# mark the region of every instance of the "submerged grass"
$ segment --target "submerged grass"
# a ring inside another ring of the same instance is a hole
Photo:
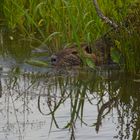
[[[7,22],[7,27],[13,30],[17,29],[19,31],[26,36],[29,36],[33,38],[37,38],[43,42],[47,44],[52,51],[57,51],[65,45],[76,42],[78,44],[82,42],[92,43],[108,31],[111,28],[103,22],[98,16],[93,5],[93,0],[73,0],[69,1],[65,0],[59,0],[55,1],[49,0],[24,0],[26,1],[20,0],[8,0],[10,1],[5,1],[0,5],[3,9],[2,12]],[[134,13],[132,13],[136,15],[135,18],[139,17],[140,13],[137,12],[138,6],[137,0],[119,0],[115,1],[108,0],[104,1],[99,1],[99,5],[105,15],[111,19],[115,21],[122,26],[128,15],[129,17],[129,12],[131,9],[130,5],[136,4],[134,9],[136,9]],[[128,37],[123,34],[124,30],[122,30],[122,39],[116,39],[121,45],[121,52],[125,58],[125,61],[127,69],[131,69],[136,71],[136,67],[139,67],[139,54],[136,53],[139,51],[138,45],[138,41],[139,33],[136,32],[134,25],[130,23],[131,27],[126,29],[130,30],[134,30],[132,36],[126,41]],[[130,50],[126,48],[130,45]],[[132,46],[135,44],[135,47]],[[135,66],[134,64],[135,61]]]

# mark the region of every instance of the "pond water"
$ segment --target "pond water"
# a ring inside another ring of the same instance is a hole
[[[44,61],[49,61],[48,53],[46,49],[47,55],[41,57],[37,55],[41,52],[40,49],[45,47],[40,46],[32,40],[26,40],[22,38],[15,39],[14,35],[0,33],[0,37],[0,79],[0,140],[75,140],[126,140],[139,140],[140,138],[140,83],[140,75],[135,75],[135,76],[117,69],[104,68],[104,69],[99,68],[95,70],[87,68],[81,68],[63,69],[59,70],[54,68],[48,67],[35,66],[27,63],[27,60],[34,60],[41,59]]]

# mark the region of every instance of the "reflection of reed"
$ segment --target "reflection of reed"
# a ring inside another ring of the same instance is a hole
[[[52,117],[52,123],[54,123],[57,128],[61,128],[60,127],[56,119],[55,114],[59,108],[59,107],[70,99],[70,111],[71,115],[70,119],[66,125],[65,124],[64,128],[69,128],[69,129],[71,133],[71,139],[74,139],[75,133],[75,124],[77,120],[77,119],[81,121],[81,124],[88,126],[88,125],[84,120],[84,105],[85,105],[87,101],[92,105],[95,100],[97,100],[97,95],[99,99],[102,99],[103,96],[107,96],[103,94],[106,93],[104,92],[110,93],[112,94],[112,95],[111,99],[102,106],[98,113],[98,119],[96,125],[96,130],[98,129],[99,131],[99,123],[101,123],[102,119],[102,115],[104,112],[104,111],[106,108],[111,109],[116,97],[113,97],[114,96],[112,93],[115,92],[116,90],[116,88],[112,87],[111,82],[110,84],[111,81],[108,82],[107,76],[103,82],[104,78],[93,73],[81,73],[76,77],[66,77],[68,78],[60,77],[56,77],[54,81],[55,81],[56,88],[55,93],[57,93],[57,89],[60,89],[60,95],[58,96],[59,95],[52,96],[52,94],[47,94],[47,105],[49,109],[48,111],[50,111],[47,113],[43,112],[41,108],[41,103],[42,105],[41,98],[44,98],[41,94],[39,95],[38,100],[38,107],[40,112],[44,115],[51,115]],[[104,115],[104,117],[109,113],[109,112]],[[114,78],[113,76],[113,80],[114,82]],[[52,87],[54,88],[54,84]],[[108,91],[109,88],[110,92]],[[106,80],[106,78],[107,79],[107,83]],[[51,88],[48,89],[51,90]],[[50,93],[50,91],[47,92]],[[83,76],[83,80],[82,78]],[[98,93],[99,91],[99,95]],[[56,101],[57,99],[57,103]]]
[[[41,95],[39,96],[38,101],[38,106],[40,111],[43,115],[51,115],[52,117],[52,121],[57,126],[55,127],[60,128],[55,117],[55,113],[64,102],[69,99],[71,100],[71,104],[70,108],[71,112],[71,116],[69,121],[64,128],[69,128],[71,133],[71,137],[74,137],[75,129],[75,124],[78,118],[81,122],[81,124],[88,125],[84,120],[84,105],[87,101],[92,105],[94,100],[97,100],[96,94],[92,94],[96,91],[97,96],[98,94],[98,99],[97,107],[103,102],[103,98],[107,96],[109,96],[108,101],[107,101],[101,105],[100,109],[98,111],[96,126],[96,131],[98,132],[101,125],[102,119],[106,117],[114,107],[117,108],[119,101],[120,89],[124,88],[123,87],[119,82],[124,79],[118,79],[120,78],[117,72],[116,77],[111,75],[110,70],[105,78],[100,75],[89,75],[89,77],[86,75],[79,75],[79,77],[75,77],[71,78],[69,77],[64,79],[64,77],[60,77],[55,79],[56,83],[56,90],[59,89],[61,94],[59,96],[53,96],[50,94],[48,94],[48,98],[47,102],[49,110],[49,114],[46,114],[42,112],[40,107],[41,101]],[[84,76],[88,78],[86,79],[81,79],[81,77],[85,77]],[[121,125],[123,125],[123,123],[121,120]],[[57,102],[56,103],[56,99],[53,98],[57,98]],[[54,105],[52,105],[52,102],[54,102]],[[91,99],[91,95],[93,96]]]
[[[1,66],[0,67],[0,99],[2,96],[2,80],[1,82],[2,74],[2,70],[3,70]]]
[[[128,127],[124,131],[124,124],[126,119],[128,121],[127,126],[129,126],[129,122],[133,127],[134,133],[139,136],[139,112],[137,107],[139,107],[138,102],[139,96],[133,89],[133,96],[130,92],[127,98],[123,91],[128,91],[132,92],[131,88],[136,85],[131,86],[132,82],[127,80],[124,82],[123,75],[119,75],[118,73],[114,75],[109,71],[105,73],[101,72],[100,73],[90,72],[86,72],[82,71],[73,77],[65,75],[43,75],[23,74],[22,76],[20,72],[14,71],[12,72],[16,72],[9,77],[3,80],[4,81],[3,86],[5,89],[2,96],[6,96],[7,110],[7,129],[11,130],[10,129],[10,112],[12,107],[13,109],[12,113],[15,115],[16,122],[15,126],[18,130],[19,135],[22,136],[30,122],[30,118],[31,114],[37,113],[39,110],[39,114],[44,117],[49,116],[51,120],[50,121],[50,127],[49,133],[53,129],[54,125],[58,128],[68,129],[70,133],[70,139],[75,139],[76,123],[79,119],[81,124],[89,127],[94,126],[97,132],[99,132],[101,126],[102,120],[106,118],[114,108],[117,110],[118,116],[118,121],[120,125],[118,128],[120,128],[119,132],[118,137],[123,137],[125,132],[129,132],[131,128]],[[85,112],[87,108],[85,108],[87,103],[93,108],[97,108],[96,117],[97,118],[96,122],[87,122],[85,118]],[[62,125],[59,121],[57,117],[57,113],[63,109],[63,105],[69,107],[69,119]],[[128,138],[132,133],[127,133]],[[135,118],[135,122],[131,122],[133,118]],[[22,115],[23,120],[19,119]],[[137,86],[136,89],[140,89]],[[125,118],[129,116],[129,119]],[[46,124],[44,122],[42,125]],[[35,108],[35,110],[32,109]]]
[[[108,114],[109,114],[112,108],[113,108],[113,104],[114,104],[117,98],[115,97],[111,98],[113,99],[109,99],[109,101],[108,101],[101,106],[98,112],[97,121],[95,124],[96,128],[95,127],[96,131],[97,132],[98,132],[100,127],[102,123],[102,119]],[[106,109],[108,109],[108,110],[103,116],[103,114]]]
[[[29,123],[28,117],[29,117],[33,110],[31,109],[33,109],[29,104],[36,98],[33,98],[33,96],[37,96],[32,94],[37,94],[34,90],[35,86],[36,88],[38,87],[37,83],[33,80],[30,81],[30,79],[24,76],[23,77],[19,74],[21,73],[14,73],[14,76],[11,72],[9,76],[9,77],[5,79],[3,79],[3,84],[4,88],[3,95],[3,99],[5,96],[5,104],[6,108],[3,108],[3,112],[6,109],[7,114],[6,115],[7,123],[4,129],[6,132],[10,132],[16,133],[19,137],[19,139],[22,139],[22,134],[29,125],[33,126],[36,124],[34,123]],[[12,117],[10,116],[14,116],[15,118],[15,121],[13,120],[14,118],[10,118]],[[11,119],[12,119],[12,123],[11,120]],[[3,114],[5,114],[4,112]],[[15,132],[14,131],[15,129]]]
[[[2,96],[2,88],[1,77],[0,80],[0,99]]]

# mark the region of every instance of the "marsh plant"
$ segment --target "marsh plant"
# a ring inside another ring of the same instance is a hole
[[[0,5],[2,14],[1,17],[4,21],[5,26],[9,29],[13,31],[17,31],[21,34],[37,40],[46,44],[51,51],[51,52],[58,51],[70,43],[75,43],[79,44],[82,42],[86,42],[91,44],[108,32],[113,29],[103,21],[101,19],[98,15],[96,9],[93,4],[93,0],[73,0],[69,1],[65,0],[54,0],[56,1],[48,0],[14,0],[9,0],[7,1],[2,1]],[[107,0],[105,1],[98,1],[99,6],[103,13],[113,21],[117,23],[119,27],[119,31],[116,33],[115,29],[110,36],[117,47],[111,51],[113,60],[120,64],[125,64],[125,69],[135,73],[135,72],[139,72],[140,63],[139,50],[139,35],[140,37],[139,27],[140,5],[138,0],[119,0],[115,1]]]

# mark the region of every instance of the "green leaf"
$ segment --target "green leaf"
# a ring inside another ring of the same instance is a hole
[[[42,61],[36,60],[29,60],[25,62],[27,63],[27,64],[40,67],[47,67],[49,65],[47,63]]]
[[[119,41],[117,40],[115,40],[115,45],[120,51],[121,49],[121,45]]]
[[[121,55],[117,49],[115,48],[111,48],[111,57],[114,62],[119,63],[120,61]]]
[[[90,58],[86,58],[86,64],[91,68],[95,68],[95,65],[92,59]]]

